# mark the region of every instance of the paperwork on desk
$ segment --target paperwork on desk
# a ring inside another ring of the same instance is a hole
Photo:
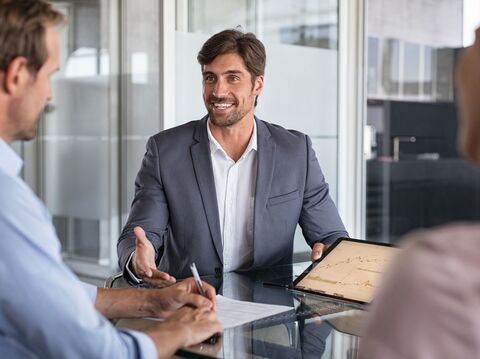
[[[292,307],[278,305],[274,305],[244,301],[234,300],[217,294],[217,311],[219,320],[225,329],[234,327],[267,317],[291,310],[294,308]]]

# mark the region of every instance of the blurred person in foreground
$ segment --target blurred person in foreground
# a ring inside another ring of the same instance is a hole
[[[0,0],[0,257],[0,358],[152,358],[172,356],[178,348],[200,342],[222,329],[215,315],[215,290],[205,283],[207,298],[198,295],[194,281],[190,279],[163,290],[117,289],[102,289],[81,282],[62,261],[60,244],[47,209],[20,177],[22,161],[9,145],[13,141],[33,139],[36,135],[39,115],[51,97],[50,78],[59,68],[59,43],[57,28],[64,21],[63,16],[44,0]],[[147,317],[166,318],[151,327],[144,333],[114,328],[108,319],[124,317]]]
[[[393,263],[383,279],[383,284],[373,303],[369,321],[360,344],[359,358],[380,358],[385,359],[396,358],[421,359],[458,358],[480,358],[480,223],[457,223],[433,229],[417,231],[408,236],[404,244],[405,249]],[[480,164],[480,27],[476,32],[475,44],[466,50],[457,65],[456,74],[460,115],[459,148],[464,157],[472,163]]]

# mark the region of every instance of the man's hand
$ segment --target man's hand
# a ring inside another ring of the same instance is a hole
[[[171,316],[173,312],[183,306],[187,305],[199,308],[216,309],[216,289],[207,283],[202,282],[206,297],[199,295],[199,294],[193,278],[189,278],[179,283],[169,287],[156,290],[150,290],[149,301],[151,308],[151,312],[150,316],[163,318]]]
[[[189,278],[177,284],[165,288],[157,289],[142,289],[136,288],[122,289],[98,288],[95,306],[104,316],[110,319],[123,318],[155,317],[164,318],[168,318],[178,309],[184,306],[214,310],[216,306],[216,293],[214,288],[206,282],[202,283],[207,297],[199,295],[193,278]]]
[[[152,243],[148,240],[144,231],[141,227],[138,226],[134,228],[134,233],[136,237],[136,247],[135,252],[132,258],[132,264],[135,275],[142,279],[144,282],[157,287],[164,287],[172,284],[176,282],[175,278],[167,273],[158,270],[155,263],[155,251]]]
[[[321,258],[321,257],[325,250],[326,251],[329,246],[322,243],[315,243],[312,249],[311,256],[311,260],[314,261]]]
[[[164,358],[171,357],[179,348],[188,346],[202,342],[215,334],[223,331],[223,327],[218,320],[216,312],[205,307],[199,308],[183,307],[177,311],[166,321],[155,325],[147,330],[146,334],[152,338],[157,348],[159,358]]]

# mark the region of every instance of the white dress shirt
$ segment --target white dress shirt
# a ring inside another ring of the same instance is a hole
[[[253,234],[255,189],[257,173],[257,130],[255,121],[252,135],[245,151],[237,162],[231,159],[211,133],[209,120],[207,128],[210,145],[212,165],[216,191],[220,226],[223,245],[223,271],[227,272],[247,267],[253,260]]]
[[[255,189],[257,173],[257,129],[255,121],[252,135],[245,151],[237,162],[231,159],[213,136],[210,129],[210,121],[208,121],[207,129],[210,146],[210,152],[213,170],[223,248],[223,271],[227,272],[246,267],[253,262],[253,234]],[[131,271],[131,262],[134,252],[132,252],[125,268],[131,279],[138,284],[144,282]]]

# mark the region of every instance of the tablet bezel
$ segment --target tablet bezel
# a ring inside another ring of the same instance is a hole
[[[312,294],[330,298],[338,300],[343,301],[365,305],[371,303],[344,297],[337,296],[308,289],[301,288],[297,288],[296,285],[304,278],[321,262],[338,246],[341,242],[346,241],[364,244],[368,244],[372,245],[390,247],[399,248],[393,244],[387,243],[375,242],[371,241],[345,237],[342,237],[337,239],[334,243],[330,245],[326,251],[322,254],[321,258],[315,261],[297,277],[290,287],[290,289],[298,292]]]

